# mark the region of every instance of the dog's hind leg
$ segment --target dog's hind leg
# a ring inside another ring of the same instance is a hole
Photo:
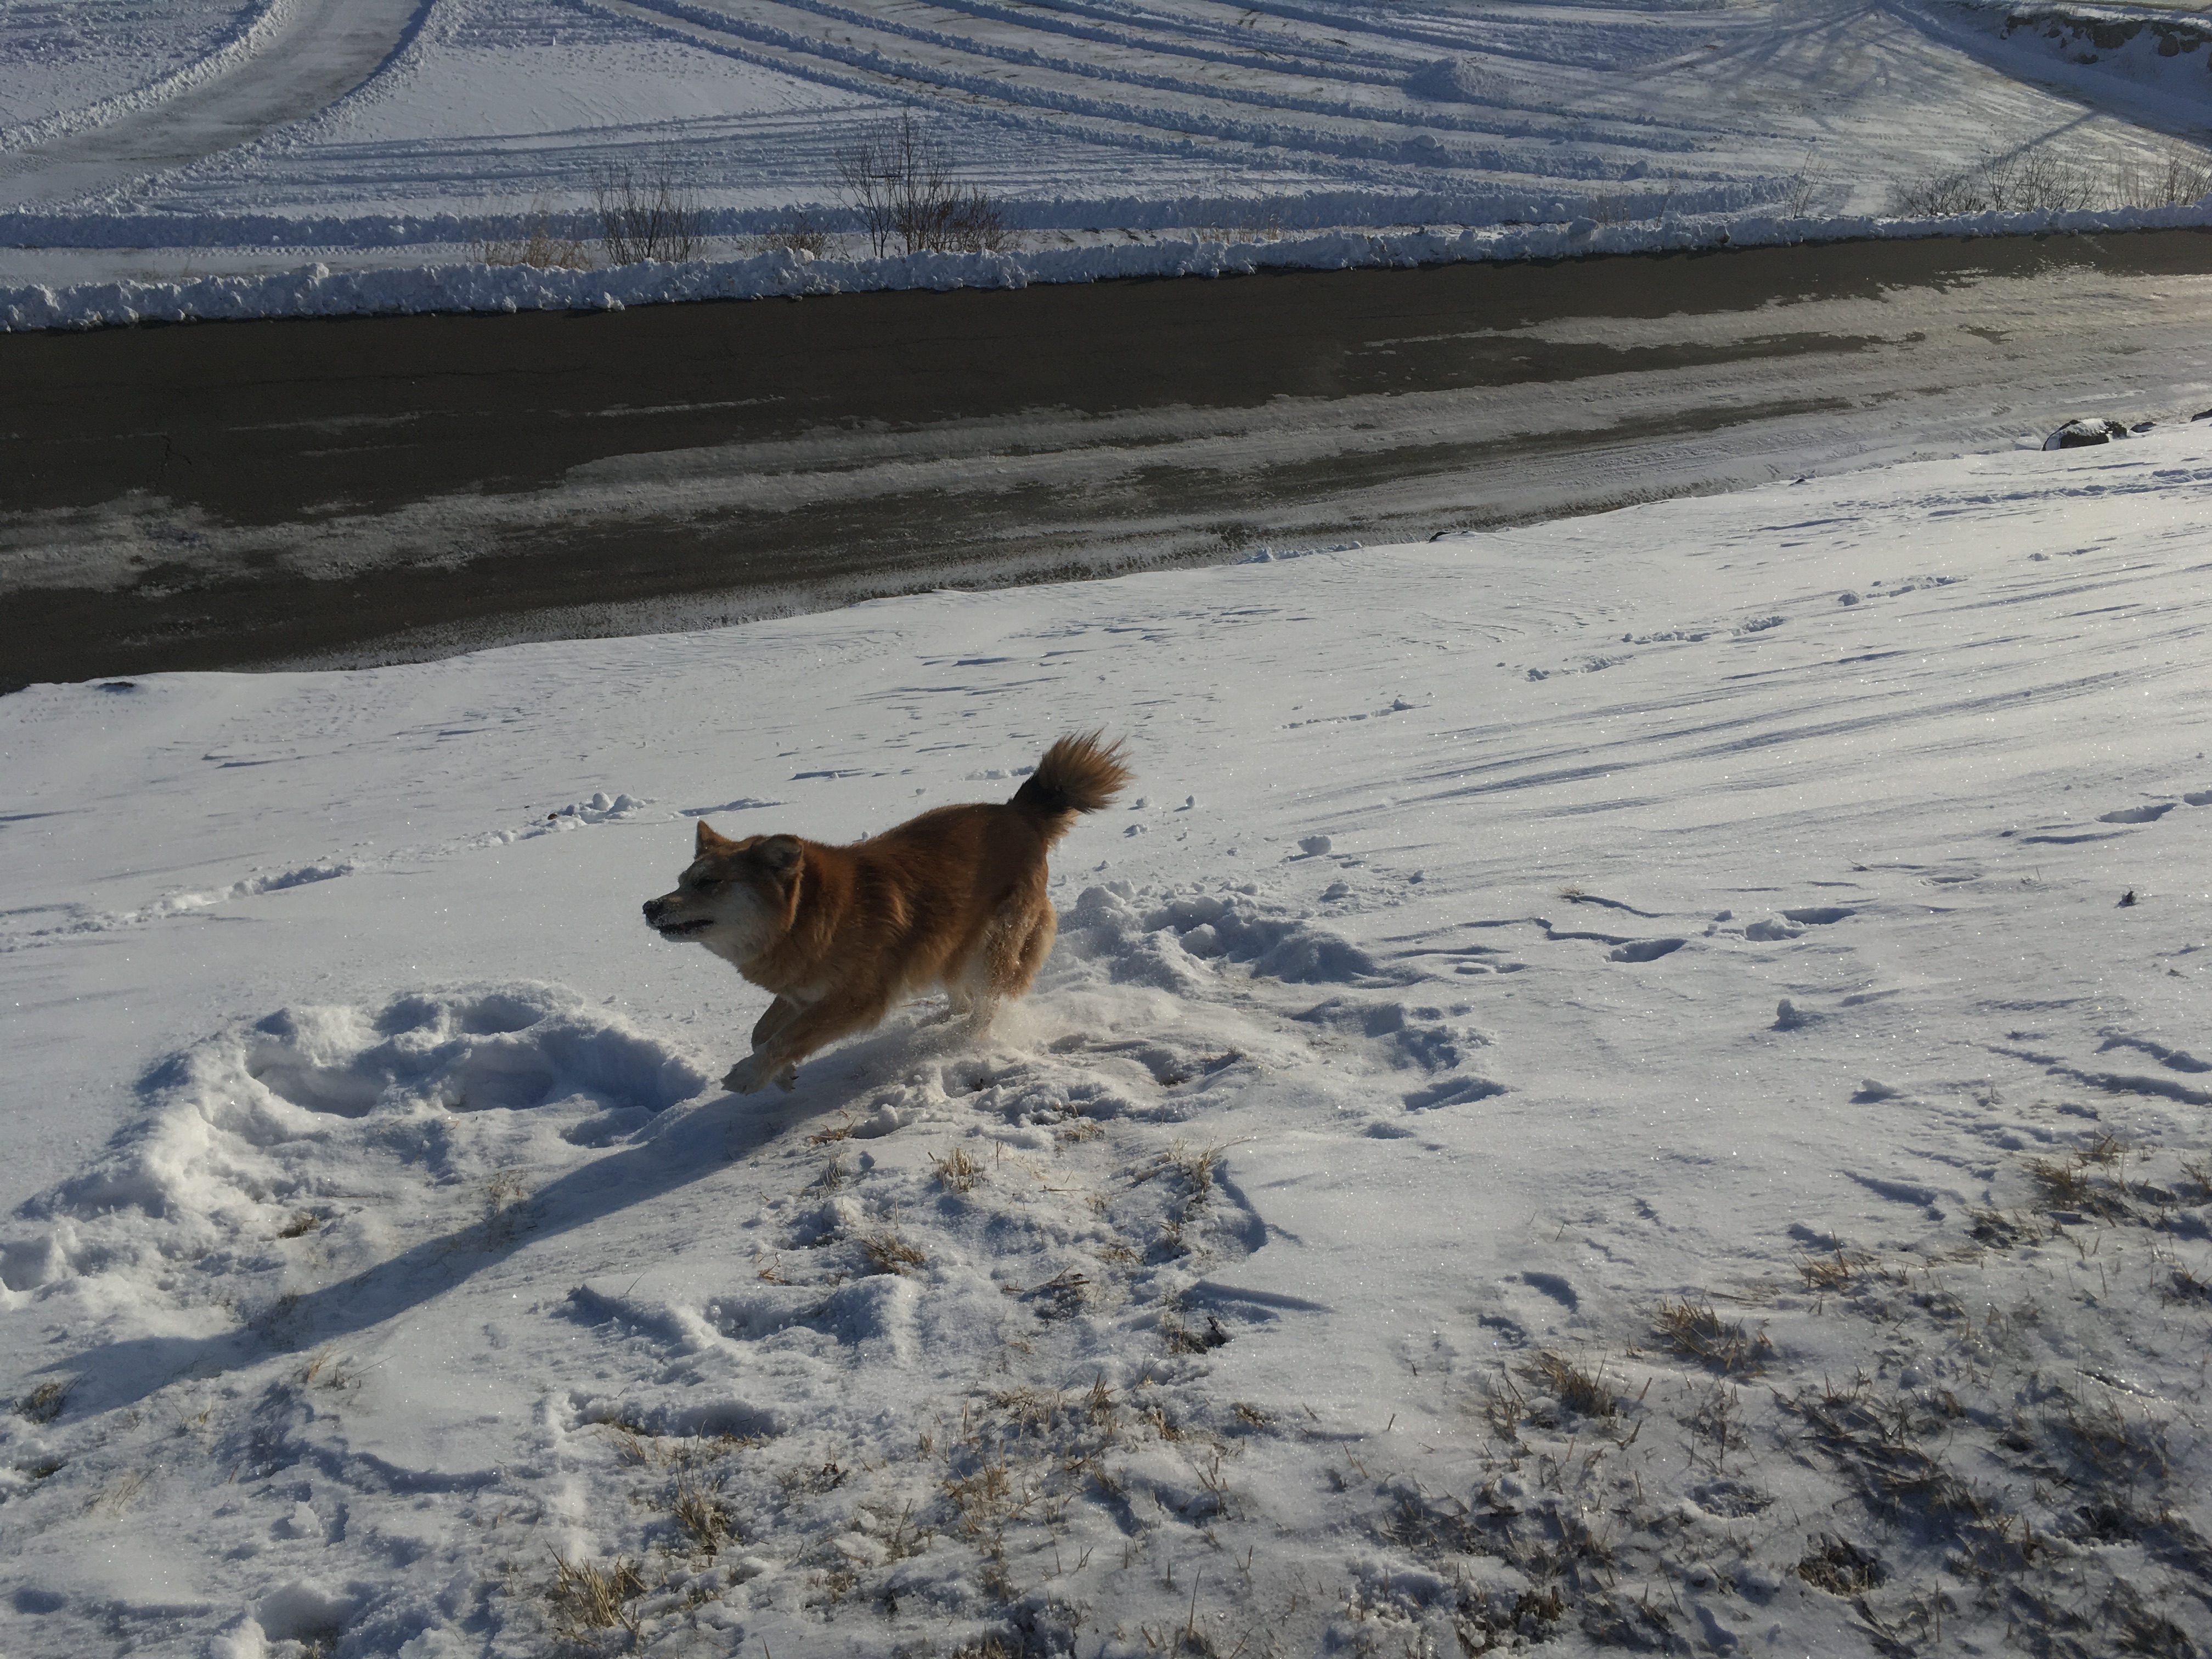
[[[992,989],[996,995],[1014,999],[1027,994],[1056,939],[1056,913],[1049,902],[1040,898],[1033,908],[1013,918],[1003,936],[1005,950],[994,953]]]
[[[996,999],[988,962],[989,950],[988,943],[974,951],[957,969],[946,974],[943,981],[948,1001],[945,1020],[963,1020],[973,1031],[987,1030],[995,1010]]]

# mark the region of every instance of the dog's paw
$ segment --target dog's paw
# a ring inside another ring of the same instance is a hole
[[[796,1064],[791,1062],[773,1072],[765,1065],[761,1050],[757,1050],[733,1066],[722,1079],[722,1087],[741,1095],[757,1092],[772,1082],[786,1093],[796,1087]]]

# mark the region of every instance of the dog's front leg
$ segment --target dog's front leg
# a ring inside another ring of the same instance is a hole
[[[885,1012],[880,999],[847,993],[836,994],[802,1007],[794,1018],[755,1048],[753,1053],[731,1070],[723,1085],[738,1093],[754,1092],[772,1079],[787,1091],[794,1086],[796,1065],[813,1051],[844,1036],[878,1023]]]
[[[786,1062],[780,1068],[769,1062],[766,1052],[769,1044],[797,1018],[805,1005],[791,997],[779,994],[759,1018],[751,1033],[752,1054],[732,1067],[722,1080],[723,1086],[743,1095],[757,1091],[772,1079],[787,1092],[795,1086],[795,1064]]]
[[[755,1049],[758,1049],[796,1018],[803,1005],[779,994],[757,1021],[750,1034],[750,1042]]]

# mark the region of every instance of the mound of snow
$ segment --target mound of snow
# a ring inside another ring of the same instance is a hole
[[[89,1168],[30,1202],[22,1214],[33,1224],[0,1243],[0,1279],[9,1291],[34,1291],[79,1276],[111,1280],[108,1300],[181,1289],[170,1278],[179,1265],[220,1254],[232,1268],[251,1269],[268,1242],[313,1228],[329,1231],[371,1194],[393,1200],[422,1178],[463,1187],[546,1156],[545,1139],[595,1146],[635,1131],[705,1087],[709,1075],[699,1064],[556,986],[514,984],[409,993],[378,1006],[298,1005],[228,1029],[161,1065],[141,1086],[149,1107]]]

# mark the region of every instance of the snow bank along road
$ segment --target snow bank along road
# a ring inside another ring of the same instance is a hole
[[[814,1656],[1190,1653],[1447,1655],[1524,1641],[1543,1652],[2191,1654],[2212,1643],[2212,422],[2098,449],[1928,462],[1417,545],[982,594],[937,593],[691,635],[546,644],[358,673],[174,674],[0,697],[9,799],[0,863],[0,1596],[10,1650],[28,1656],[543,1657],[566,1632],[585,1653]],[[1006,797],[1053,734],[1101,722],[1131,736],[1137,792],[1075,830],[1056,860],[1061,938],[1037,991],[980,1042],[907,1012],[804,1067],[796,1093],[736,1101],[713,1085],[765,1000],[698,950],[660,945],[636,913],[685,858],[695,826],[850,837],[948,799]]]
[[[666,307],[605,315],[224,325],[0,338],[10,469],[0,489],[0,659],[10,684],[188,666],[426,656],[503,639],[595,635],[697,624],[882,592],[1247,556],[1258,546],[1406,538],[1893,457],[2004,445],[2081,412],[2172,419],[2212,402],[2212,235],[2179,231],[2110,237],[1864,245],[1574,263]]]

